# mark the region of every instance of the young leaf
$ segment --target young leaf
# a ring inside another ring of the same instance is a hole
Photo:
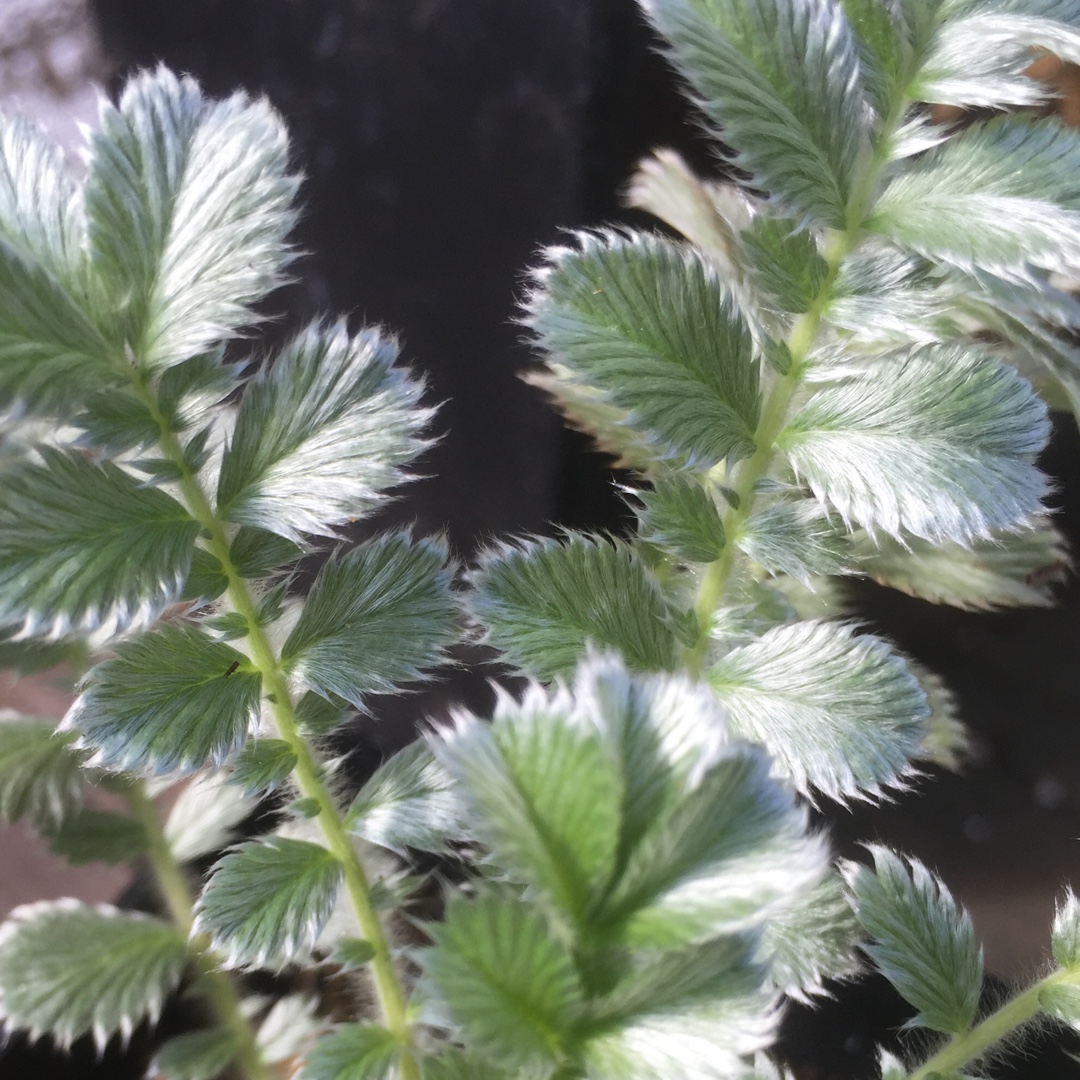
[[[199,901],[197,925],[209,935],[230,966],[259,966],[282,963],[301,955],[313,945],[333,909],[343,877],[342,863],[328,850],[316,844],[276,836],[266,841],[252,841],[240,845],[217,863]]]
[[[337,1025],[317,1042],[307,1057],[300,1080],[390,1080],[396,1073],[395,1067],[400,1048],[398,1042],[390,1031],[372,1024],[347,1023]]]
[[[775,628],[749,644],[733,649],[711,667],[707,676],[720,701],[727,707],[732,731],[764,746],[774,758],[774,770],[810,798],[815,792],[839,801],[880,796],[884,788],[904,783],[924,736],[929,711],[924,693],[902,659],[877,637],[856,634],[850,625],[813,620]]]
[[[171,1038],[160,1047],[152,1062],[151,1072],[168,1080],[215,1080],[225,1071],[236,1056],[239,1048],[236,1035],[219,1028],[192,1032]]]
[[[617,650],[631,667],[642,670],[669,670],[674,666],[677,642],[667,623],[668,607],[633,550],[623,544],[572,534],[562,544],[549,540],[529,542],[516,549],[507,545],[484,553],[473,576],[474,591],[469,600],[473,616],[486,630],[485,640],[499,648],[505,661],[538,678],[548,681],[571,673],[589,644]]]
[[[656,480],[652,490],[641,490],[634,493],[644,506],[639,516],[639,538],[657,545],[679,558],[705,563],[718,559],[725,543],[725,531],[717,506],[699,482],[678,475]]]
[[[64,1047],[80,1036],[91,1032],[100,1049],[116,1031],[126,1040],[143,1017],[157,1018],[166,997],[177,987],[188,958],[184,935],[176,928],[157,919],[103,905],[91,908],[71,899],[26,905],[15,910],[0,930],[0,1017],[10,1029],[26,1029],[34,1039],[48,1032]]]
[[[560,248],[549,252],[550,264],[539,273],[539,286],[530,299],[529,324],[566,379],[600,391],[600,401],[627,412],[628,423],[646,438],[656,457],[681,459],[706,470],[727,457],[736,459],[750,455],[760,406],[758,366],[753,358],[750,334],[711,265],[693,250],[657,236],[582,233],[578,249]],[[562,378],[549,387],[557,394]]]
[[[1049,606],[1055,602],[1051,587],[1061,583],[1068,574],[1070,562],[1062,535],[1044,520],[1035,527],[1021,532],[1002,532],[987,540],[978,540],[967,547],[948,542],[933,543],[912,538],[903,543],[885,536],[864,544],[860,552],[859,570],[881,583],[923,599],[971,610],[1017,607]]]
[[[880,971],[920,1013],[908,1026],[922,1026],[953,1035],[965,1033],[975,1020],[982,986],[983,960],[969,915],[958,906],[949,892],[918,860],[910,859],[910,870],[895,854],[879,846],[870,846],[875,869],[850,862],[844,871],[854,895],[857,917],[875,942],[863,947]]]
[[[219,774],[204,773],[185,785],[170,812],[165,824],[165,832],[174,860],[185,862],[224,848],[233,840],[234,831],[257,807],[238,786],[229,783]]]
[[[860,47],[860,58],[880,116],[889,117],[897,105],[908,93],[914,66],[921,58],[934,27],[934,4],[917,0],[883,3],[878,0],[841,0],[842,6]]]
[[[798,230],[797,222],[763,214],[755,219],[741,237],[751,267],[761,287],[783,311],[795,314],[805,312],[818,297],[826,279],[828,267],[820,253],[813,233]]]
[[[995,529],[1013,529],[1038,512],[1047,484],[1034,462],[1050,433],[1045,408],[1028,383],[990,354],[971,346],[929,346],[909,353],[885,355],[818,391],[794,418],[778,441],[799,476],[808,483],[818,498],[834,506],[846,523],[899,538],[906,532],[932,541],[949,540],[962,544],[989,537]]]
[[[455,605],[450,592],[452,573],[444,544],[434,540],[415,541],[405,534],[392,534],[363,543],[342,556],[331,557],[323,567],[310,592],[297,623],[282,648],[282,658],[296,678],[323,696],[337,695],[360,709],[367,694],[393,691],[398,683],[424,679],[424,670],[438,664],[458,636]]]
[[[642,0],[642,5],[671,46],[669,55],[694,89],[699,105],[716,126],[720,139],[734,151],[734,164],[750,173],[750,186],[767,191],[790,217],[817,226],[846,227],[846,209],[860,155],[869,140],[871,115],[862,80],[855,39],[839,5],[822,0],[760,0],[749,7],[711,0]]]
[[[768,968],[770,981],[788,997],[805,1002],[828,993],[823,981],[853,976],[859,969],[856,948],[860,934],[860,927],[849,902],[841,879],[836,873],[829,873],[814,888],[797,895],[789,906],[779,911],[765,922],[756,959]]]
[[[851,561],[851,553],[839,523],[831,522],[821,506],[810,500],[776,499],[749,515],[735,541],[742,551],[771,574],[787,574],[801,582],[808,582],[813,576],[840,573]]]
[[[427,445],[419,435],[433,413],[419,405],[424,386],[393,365],[398,353],[397,344],[369,328],[350,338],[343,322],[332,326],[310,325],[288,344],[272,364],[266,364],[248,385],[240,406],[232,439],[223,459],[217,494],[219,513],[230,521],[267,530],[300,545],[305,534],[334,535],[335,527],[367,515],[385,500],[384,490],[406,479],[404,468]]]
[[[473,831],[490,850],[492,862],[516,880],[539,891],[547,903],[574,922],[583,920],[592,894],[600,892],[614,869],[619,839],[623,784],[616,766],[596,731],[567,721],[571,703],[563,696],[550,703],[543,691],[533,691],[519,709],[504,701],[491,726],[473,718],[463,719],[432,746],[436,754],[463,789]]]
[[[264,737],[247,741],[234,762],[230,781],[240,786],[248,796],[260,795],[274,790],[288,778],[297,761],[297,756],[289,744],[280,739]]]
[[[1067,889],[1065,895],[1057,906],[1052,934],[1052,947],[1054,958],[1060,967],[1069,969],[1080,967],[1080,903],[1071,889]]]
[[[464,812],[450,776],[438,762],[428,745],[423,742],[415,742],[397,753],[381,766],[363,786],[353,802],[345,819],[346,826],[354,835],[404,855],[407,847],[430,851],[444,851],[448,839],[462,837]]]
[[[581,1005],[582,991],[569,949],[552,930],[535,907],[511,898],[483,894],[471,903],[457,898],[450,903],[444,924],[428,927],[436,945],[424,954],[425,972],[441,996],[443,1004],[464,1035],[467,1045],[507,1067],[540,1072],[555,1062]]]
[[[104,811],[85,809],[79,814],[67,820],[50,837],[49,847],[50,851],[65,858],[72,866],[98,861],[114,864],[132,860],[146,849],[147,837],[142,825],[128,816]]]
[[[207,102],[194,82],[160,68],[129,80],[117,107],[105,103],[92,141],[85,197],[91,255],[100,278],[104,307],[110,314],[109,334],[145,369],[162,368],[188,360],[252,320],[251,305],[279,283],[288,252],[284,239],[295,218],[290,206],[297,183],[287,173],[287,142],[281,122],[264,101],[251,102],[240,93],[223,102]]]
[[[24,461],[6,470],[0,490],[0,623],[22,626],[24,634],[57,638],[74,633],[108,635],[148,624],[180,593],[189,568],[199,527],[179,503],[159,490],[145,486],[112,464],[95,465],[79,456],[42,447],[42,464]]]
[[[951,139],[894,178],[878,200],[868,227],[923,256],[967,270],[979,268],[1023,280],[1028,264],[1063,271],[1080,264],[1080,188],[1075,181],[1080,164],[1080,135],[1049,121],[1031,122],[1005,118],[972,128]]]
[[[248,658],[222,642],[215,642],[194,626],[166,623],[153,632],[119,645],[115,657],[96,666],[63,722],[66,729],[80,731],[86,743],[97,751],[94,760],[129,769],[149,769],[161,773],[179,770],[194,771],[210,760],[220,763],[241,742],[258,715],[261,674],[251,669]]]
[[[269,575],[280,568],[296,561],[303,555],[303,549],[292,542],[271,532],[240,526],[230,546],[229,556],[240,576],[244,578],[261,578]]]
[[[75,733],[57,734],[54,721],[19,718],[0,720],[0,816],[10,823],[25,817],[38,829],[47,830],[56,828],[82,806],[84,781],[82,770],[84,757],[72,745],[77,737]]]

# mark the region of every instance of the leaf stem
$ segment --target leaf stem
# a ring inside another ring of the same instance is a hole
[[[185,458],[182,446],[158,407],[151,390],[140,384],[137,389],[159,425],[161,452],[180,469],[179,488],[190,513],[202,527],[207,550],[219,561],[227,581],[227,595],[233,610],[244,618],[248,627],[247,641],[253,663],[261,674],[264,698],[269,702],[279,734],[297,757],[292,774],[303,797],[314,799],[318,806],[317,820],[330,850],[342,864],[344,881],[361,933],[374,951],[370,964],[375,991],[384,1023],[401,1048],[400,1071],[402,1080],[420,1080],[405,997],[394,964],[388,939],[372,900],[367,876],[331,792],[325,784],[317,758],[301,732],[287,676],[257,616],[256,603],[231,557],[229,538],[223,521],[219,518],[201,484]]]
[[[239,998],[231,978],[222,970],[206,936],[193,933],[193,897],[182,870],[172,853],[155,805],[147,793],[144,782],[134,778],[123,793],[131,812],[141,826],[147,841],[147,854],[173,923],[189,938],[188,951],[193,965],[200,977],[200,987],[224,1028],[233,1036],[237,1050],[235,1062],[249,1080],[273,1080],[273,1072],[263,1059],[251,1026],[241,1010]]]
[[[955,1036],[940,1050],[914,1072],[910,1074],[909,1080],[927,1080],[935,1074],[947,1076],[980,1057],[1015,1030],[1031,1020],[1040,1010],[1039,996],[1045,988],[1064,983],[1080,983],[1080,970],[1059,969],[1011,999],[979,1024],[966,1033]]]

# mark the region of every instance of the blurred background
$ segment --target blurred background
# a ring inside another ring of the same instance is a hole
[[[569,431],[518,376],[531,360],[515,320],[529,265],[566,230],[613,220],[651,228],[647,220],[621,208],[618,195],[638,160],[654,147],[674,146],[702,173],[719,170],[632,0],[139,0],[0,0],[0,108],[36,116],[78,159],[79,125],[95,123],[97,87],[115,88],[132,69],[162,62],[196,76],[215,97],[240,89],[267,96],[286,118],[304,183],[296,283],[271,298],[268,342],[318,314],[342,312],[398,330],[407,362],[427,376],[443,439],[423,462],[424,475],[376,525],[413,521],[420,532],[445,532],[463,558],[494,538],[563,527],[618,530],[625,519],[609,463]],[[1080,588],[1065,586],[1055,609],[982,616],[938,608],[864,583],[850,589],[852,612],[949,680],[973,734],[974,752],[962,775],[929,775],[891,805],[825,813],[839,848],[853,851],[856,840],[882,840],[936,867],[969,910],[986,945],[988,969],[1003,980],[1035,972],[1045,958],[1055,897],[1066,880],[1080,888]],[[895,1000],[879,986],[859,984],[817,1014],[796,1013],[789,1022],[789,1043],[802,1080],[856,1075],[875,1039],[904,1019]],[[68,870],[23,829],[0,830],[0,916],[18,903],[67,895],[114,900],[129,885],[129,871],[96,867]],[[1057,522],[1076,547],[1080,538],[1080,444],[1072,419],[1062,417],[1044,465],[1056,479]],[[58,716],[65,707],[62,672],[15,681],[0,673],[0,707]],[[418,715],[394,708],[357,738],[377,750],[405,742]],[[1080,123],[1078,73],[1046,57],[1040,72],[1060,84],[1064,118]],[[1080,1076],[1080,1067],[1056,1052],[998,1076]],[[90,1063],[69,1075],[120,1078],[116,1063]],[[25,1075],[61,1077],[60,1066],[40,1059]],[[18,1061],[0,1056],[0,1075],[15,1077]]]

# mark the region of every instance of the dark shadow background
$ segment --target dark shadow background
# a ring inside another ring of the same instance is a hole
[[[527,268],[562,229],[613,221],[647,223],[619,209],[618,194],[638,159],[655,146],[675,146],[701,170],[716,168],[630,0],[92,0],[103,44],[120,81],[131,69],[160,62],[196,76],[213,96],[240,88],[267,95],[288,121],[304,183],[296,284],[274,297],[272,339],[319,314],[345,312],[401,331],[406,360],[426,374],[444,438],[423,463],[427,478],[412,485],[380,524],[412,520],[421,532],[445,531],[464,557],[491,538],[563,527],[618,529],[622,510],[607,463],[562,425],[518,375],[531,358],[515,320]],[[868,623],[949,679],[975,734],[976,758],[962,777],[932,777],[889,807],[828,813],[839,846],[854,853],[856,839],[883,839],[935,866],[973,912],[989,947],[990,968],[1004,977],[1033,972],[1045,950],[1055,893],[1068,877],[1080,881],[1080,729],[1075,716],[1080,682],[1077,586],[1068,587],[1058,610],[977,616],[936,608],[866,584],[853,590],[854,607]],[[789,1016],[785,1046],[801,1080],[870,1077],[873,1044],[894,1039],[907,1014],[887,986],[867,980],[837,991],[837,999],[814,1013],[798,1009]],[[126,1079],[144,1069],[146,1033],[139,1033],[131,1054],[66,1065],[18,1045],[0,1060],[1,1077]],[[1059,480],[1060,523],[1076,541],[1080,446],[1071,421],[1061,424],[1045,465]],[[994,1070],[998,1077],[1080,1077],[1080,1069],[1053,1044],[1033,1041],[1025,1060]],[[406,740],[417,712],[388,707],[378,730],[356,733],[373,763],[380,749]]]

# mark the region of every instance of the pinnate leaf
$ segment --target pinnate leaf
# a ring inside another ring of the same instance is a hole
[[[301,955],[313,945],[334,908],[343,876],[342,864],[329,850],[313,843],[276,836],[268,841],[252,841],[240,845],[218,862],[199,901],[198,926],[211,935],[215,948],[228,958],[229,966],[256,966],[282,964]]]
[[[190,564],[199,527],[178,502],[157,489],[146,487],[112,464],[95,465],[79,456],[42,448],[42,464],[24,461],[6,471],[0,489],[0,622],[20,626],[31,635],[59,637],[74,634],[108,635],[147,624],[180,595]]]
[[[571,533],[563,544],[548,540],[523,543],[519,548],[507,546],[484,553],[473,576],[474,592],[469,601],[475,619],[486,629],[486,640],[500,649],[505,660],[531,675],[546,681],[571,674],[588,644],[617,650],[631,667],[643,670],[668,670],[674,666],[677,640],[667,623],[670,616],[665,601],[630,547]]]
[[[444,544],[434,540],[415,541],[405,534],[392,534],[361,544],[344,555],[331,557],[315,581],[297,623],[283,646],[282,658],[297,678],[321,696],[335,695],[361,708],[366,694],[392,692],[398,683],[423,679],[425,670],[438,664],[457,637],[456,609],[450,590],[452,574]]]
[[[529,322],[539,341],[558,366],[560,377],[544,385],[558,396],[561,382],[595,388],[602,402],[626,412],[627,422],[651,447],[655,458],[673,457],[706,468],[729,456],[735,459],[751,454],[759,409],[758,368],[753,359],[750,334],[711,265],[691,248],[649,235],[582,234],[577,248],[552,249],[530,302]]]
[[[849,524],[899,537],[906,533],[932,541],[949,540],[963,544],[990,537],[995,529],[1016,528],[1037,512],[1048,484],[1034,463],[1050,432],[1045,408],[1028,383],[986,351],[963,346],[930,346],[904,354],[885,355],[819,390],[790,422],[779,442],[799,476]]]
[[[220,103],[206,100],[194,81],[159,68],[130,79],[116,107],[105,103],[92,143],[85,193],[90,249],[111,318],[110,333],[118,344],[129,347],[138,365],[154,370],[187,360],[252,320],[251,306],[279,282],[288,251],[284,240],[295,216],[290,208],[296,181],[287,174],[288,147],[282,123],[264,101],[252,102],[240,93]]]
[[[82,805],[84,782],[82,772],[84,756],[72,746],[77,736],[73,733],[56,733],[54,721],[20,718],[0,718],[0,816],[10,823],[25,818],[38,829],[54,829]]]
[[[840,6],[827,0],[759,0],[751,5],[736,5],[717,0],[642,0],[642,5],[670,45],[670,58],[691,84],[700,105],[734,154],[734,164],[750,173],[750,186],[767,191],[790,217],[818,226],[845,227],[845,212],[859,158],[870,132],[870,109],[861,74],[856,40]]]
[[[436,945],[425,954],[425,970],[472,1048],[506,1066],[539,1069],[554,1063],[581,1004],[582,991],[570,952],[535,907],[510,897],[482,895],[472,904],[459,899],[451,902],[444,923],[429,928]]]
[[[166,998],[178,985],[187,960],[187,944],[181,931],[160,920],[106,906],[89,907],[71,899],[27,905],[15,910],[0,931],[0,1017],[10,1028],[27,1030],[33,1038],[49,1032],[64,1046],[88,1032],[102,1048],[115,1031],[126,1038],[144,1017],[156,1018]]]
[[[879,796],[885,788],[904,782],[924,737],[929,710],[924,692],[904,662],[880,638],[856,634],[851,626],[823,621],[808,621],[774,628],[749,644],[731,650],[708,670],[709,682],[727,710],[733,732],[762,745],[773,755],[775,772],[791,781],[799,791],[812,798],[815,792],[838,801]]]
[[[385,500],[384,490],[406,479],[403,469],[427,444],[419,437],[432,412],[419,406],[423,385],[392,365],[399,354],[396,343],[370,328],[350,337],[343,322],[332,326],[311,325],[301,332],[249,382],[241,402],[232,439],[223,460],[217,494],[219,512],[229,521],[270,531],[298,544],[306,534],[333,535],[336,527],[365,516]]]
[[[346,825],[353,834],[373,843],[401,853],[408,847],[431,851],[444,850],[447,840],[461,837],[464,811],[450,776],[439,763],[426,742],[416,742],[400,751],[381,766],[363,786],[351,805],[346,818]]]
[[[950,1034],[967,1032],[976,1016],[982,987],[983,961],[969,914],[958,906],[946,887],[918,860],[908,859],[909,866],[886,848],[870,846],[875,868],[849,863],[845,872],[853,893],[858,920],[875,941],[864,948],[884,976],[920,1013],[910,1024]]]
[[[153,632],[119,645],[115,656],[92,669],[84,689],[64,719],[65,727],[82,733],[85,743],[96,750],[95,760],[126,768],[170,772],[176,770],[194,771],[210,760],[220,763],[241,742],[258,715],[261,675],[251,668],[249,658],[221,642],[214,641],[195,626],[166,623]]]

